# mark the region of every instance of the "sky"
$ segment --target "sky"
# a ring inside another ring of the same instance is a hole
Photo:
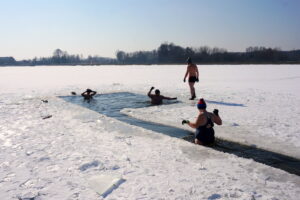
[[[0,57],[7,56],[13,56],[16,60],[38,57],[48,57],[52,55],[54,50],[59,48],[71,54],[80,54],[84,56],[95,55],[106,57],[114,57],[117,50],[128,52],[157,49],[161,43],[168,42],[185,47],[197,47],[204,46],[224,48],[230,51],[243,51],[250,46],[263,46],[287,50],[300,49],[300,0],[294,0],[25,0],[0,0]]]

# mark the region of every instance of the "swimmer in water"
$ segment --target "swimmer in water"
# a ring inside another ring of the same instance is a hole
[[[92,89],[85,89],[87,90],[80,95],[84,97],[84,100],[88,100],[88,101],[92,99],[93,97],[97,92],[95,91],[90,90]]]
[[[157,89],[155,90],[155,94],[151,94],[151,93],[154,88],[155,87],[151,87],[150,91],[148,92],[148,96],[151,100],[151,104],[154,105],[159,105],[163,103],[163,99],[170,100],[176,100],[177,98],[178,97],[173,98],[167,97],[160,95],[160,91]]]

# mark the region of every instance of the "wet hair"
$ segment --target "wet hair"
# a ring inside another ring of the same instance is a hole
[[[160,94],[160,90],[156,89],[155,92],[156,95],[159,95]]]
[[[186,61],[189,65],[190,64],[192,63],[192,60],[189,56]]]
[[[86,89],[86,92],[90,92],[89,93],[93,91],[90,89]]]

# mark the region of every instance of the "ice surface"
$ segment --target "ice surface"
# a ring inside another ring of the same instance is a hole
[[[101,175],[94,176],[90,178],[89,179],[88,181],[91,188],[101,196],[105,197],[104,198],[108,195],[121,184],[125,181],[125,180],[120,177],[121,176],[106,174],[99,174]]]
[[[126,181],[108,195],[105,199],[289,199],[298,199],[300,192],[300,177],[249,160],[220,152],[127,124],[105,116],[89,109],[68,103],[55,96],[69,95],[72,90],[79,94],[88,87],[101,93],[124,92],[147,93],[151,86],[159,88],[164,96],[177,97],[184,105],[168,105],[151,107],[140,109],[124,109],[125,113],[139,118],[182,127],[179,122],[184,118],[192,120],[198,115],[194,102],[188,101],[189,93],[187,84],[182,82],[186,66],[96,66],[92,67],[82,66],[71,67],[65,66],[64,66],[0,68],[0,199],[36,198],[43,199],[97,199],[101,198],[88,184],[88,178],[103,173],[120,174]],[[197,96],[208,100],[208,109],[218,108],[225,124],[216,129],[217,136],[243,142],[299,157],[299,119],[300,114],[299,99],[299,89],[300,65],[262,66],[248,66],[199,66],[200,82],[196,84]],[[43,116],[53,116],[43,120]]]

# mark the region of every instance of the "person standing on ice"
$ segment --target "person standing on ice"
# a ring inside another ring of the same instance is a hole
[[[213,113],[209,112],[206,111],[206,105],[205,100],[201,98],[198,103],[197,105],[198,111],[199,109],[199,114],[195,123],[189,122],[188,120],[184,120],[182,121],[182,125],[187,124],[191,127],[196,129],[195,139],[195,143],[201,145],[206,145],[213,144],[215,140],[214,131],[213,127],[215,122],[218,125],[222,125],[222,120],[219,115],[217,109],[214,109]]]
[[[167,97],[160,95],[160,91],[157,89],[155,90],[155,94],[151,94],[151,93],[154,88],[155,87],[151,87],[151,88],[148,93],[148,97],[151,98],[151,104],[155,105],[159,105],[163,103],[163,99],[170,100],[176,100],[177,98],[178,97],[173,98]]]
[[[95,91],[90,90],[92,89],[85,89],[87,90],[80,95],[84,97],[84,100],[88,100],[88,101],[92,99],[93,97],[97,92]]]
[[[192,59],[189,57],[188,56],[187,62],[188,66],[187,67],[186,73],[183,81],[185,82],[188,75],[188,82],[190,89],[191,96],[190,100],[194,100],[196,97],[195,89],[194,86],[195,82],[198,82],[199,80],[199,74],[198,69],[196,65],[192,63]]]

